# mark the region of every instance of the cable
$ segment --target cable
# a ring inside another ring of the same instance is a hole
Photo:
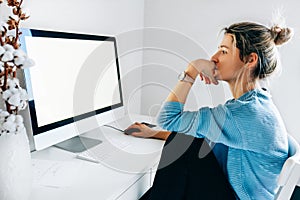
[[[104,125],[102,125],[110,128],[111,128],[124,133],[126,131],[123,130],[110,125],[106,125],[108,124]],[[143,124],[151,128],[156,127],[156,125],[145,122],[141,122],[141,124]]]
[[[114,129],[123,133],[124,133],[124,130],[120,129],[110,125],[104,125],[104,126]]]

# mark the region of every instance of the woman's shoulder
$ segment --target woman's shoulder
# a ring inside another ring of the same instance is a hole
[[[267,89],[263,88],[258,88],[253,90],[252,90],[245,93],[237,99],[230,99],[226,101],[225,106],[230,109],[241,109],[244,107],[255,107],[257,103],[258,104],[265,104],[272,103],[271,96],[271,95]]]

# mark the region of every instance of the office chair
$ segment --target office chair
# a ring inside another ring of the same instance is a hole
[[[299,179],[300,181],[300,146],[294,138],[290,135],[288,135],[289,153],[289,157],[285,162],[282,169],[277,181],[280,188],[279,189],[275,197],[275,200],[286,200],[290,199],[297,184],[299,184],[300,185]]]
[[[289,158],[285,162],[282,169],[277,181],[280,187],[277,193],[276,192],[275,200],[288,200],[290,199],[297,184],[297,182],[300,186],[300,146],[297,142],[293,137],[289,135],[288,137],[289,151]],[[151,193],[154,188],[150,188],[145,195],[138,200],[146,200],[150,199]],[[156,179],[161,178],[166,179],[165,176],[169,177],[166,172],[160,173],[162,172],[156,174]],[[171,155],[167,151],[167,149],[163,149],[162,158],[166,157],[165,156],[169,157]],[[197,138],[188,149],[190,149],[194,146],[199,146],[199,142]],[[176,171],[183,171],[179,165],[178,161],[174,163],[176,167],[175,166]],[[182,141],[194,140],[188,137],[179,135],[179,136],[187,138],[182,138],[178,141]],[[190,156],[191,152],[189,150],[184,153],[183,157]],[[180,145],[176,144],[177,148],[184,146],[186,146],[182,144]],[[157,184],[161,187],[160,183],[154,183],[154,187]],[[194,179],[202,179],[199,176]],[[159,190],[158,195],[163,194]],[[180,187],[185,187],[181,184],[179,184]],[[227,184],[221,183],[222,184],[227,186]],[[223,196],[220,198],[224,200]],[[186,168],[185,164],[182,165]],[[166,143],[168,143],[169,137]],[[196,149],[197,153],[199,149]],[[168,168],[167,171],[171,171]],[[176,189],[173,188],[174,192]],[[210,197],[206,199],[211,199]],[[177,191],[179,190],[177,187]],[[195,162],[195,160],[192,161]],[[161,163],[162,159],[160,162]],[[159,199],[161,198],[156,198]],[[210,157],[211,160],[211,156]]]

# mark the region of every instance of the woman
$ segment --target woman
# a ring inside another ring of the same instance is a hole
[[[199,138],[205,138],[220,146],[214,152],[238,199],[273,199],[277,189],[276,181],[284,162],[288,156],[288,146],[286,129],[279,113],[272,101],[269,93],[266,89],[260,88],[259,81],[272,74],[279,64],[279,59],[276,46],[283,44],[291,38],[292,34],[291,29],[274,26],[270,29],[260,24],[249,22],[235,23],[224,30],[224,37],[216,52],[209,60],[199,59],[191,62],[186,69],[174,89],[169,95],[158,117],[158,123],[165,131],[157,132],[139,123],[133,124],[128,128],[139,128],[142,132],[136,132],[132,135],[139,137],[150,137],[166,139],[172,131],[186,134]],[[229,84],[233,97],[224,104],[213,108],[204,107],[194,112],[183,111],[185,102],[194,81],[198,75],[207,84],[216,84],[222,80]]]

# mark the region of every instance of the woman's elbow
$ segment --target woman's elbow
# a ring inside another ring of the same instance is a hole
[[[173,116],[160,114],[158,118],[157,119],[157,123],[159,126],[160,127],[165,130],[172,131],[176,130],[176,127],[178,123],[178,119],[181,117],[177,116]]]

